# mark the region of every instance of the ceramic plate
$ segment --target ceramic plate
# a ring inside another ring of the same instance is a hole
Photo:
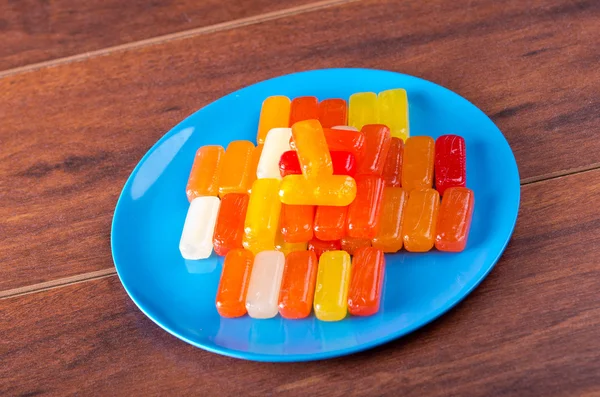
[[[193,345],[215,353],[251,360],[282,362],[322,359],[348,354],[376,346],[406,334],[426,324],[446,312],[469,294],[491,270],[501,255],[511,236],[517,217],[520,195],[519,174],[514,156],[502,133],[484,113],[464,98],[436,84],[406,75],[386,71],[355,69],[327,69],[292,74],[261,82],[232,93],[197,111],[167,133],[145,155],[127,180],[116,207],[112,228],[112,252],[117,271],[124,288],[143,313],[171,334]],[[467,153],[467,185],[476,195],[471,231],[466,250],[461,253],[401,253],[386,255],[386,271],[381,309],[378,314],[368,318],[349,317],[339,322],[329,323],[319,321],[313,316],[303,320],[286,320],[279,317],[266,320],[220,318],[215,307],[215,297],[223,260],[216,256],[200,261],[187,261],[180,256],[178,245],[188,205],[185,188],[196,150],[203,145],[226,145],[233,140],[255,140],[261,103],[269,95],[299,96],[312,95],[320,98],[348,98],[353,92],[376,91],[404,87],[409,95],[411,135],[428,135],[457,134],[465,138]]]

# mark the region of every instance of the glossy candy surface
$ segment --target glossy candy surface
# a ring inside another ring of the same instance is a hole
[[[368,175],[357,178],[357,192],[355,200],[349,206],[347,217],[347,236],[351,237],[371,240],[376,237],[379,225],[381,204],[385,183],[381,177]]]
[[[279,226],[279,221],[281,209],[281,203],[278,196],[280,180],[268,178],[266,179],[257,179],[253,185],[249,200],[244,229],[243,247],[256,254],[261,251],[273,250],[275,237]]]
[[[403,241],[405,249],[411,252],[427,252],[433,247],[436,234],[436,226],[439,208],[439,195],[437,191],[432,189],[411,190],[404,212],[404,217],[402,227]]]
[[[289,142],[291,135],[291,128],[274,128],[267,134],[258,164],[257,169],[257,178],[272,178],[281,179],[279,168],[279,161],[283,153],[290,150]]]
[[[341,250],[341,241],[322,241],[314,238],[308,242],[307,249],[315,253],[318,259],[324,252],[333,251],[337,251]]]
[[[252,154],[255,148],[252,142],[248,141],[241,140],[237,141],[233,141],[228,145],[222,160],[222,166],[220,167],[219,186],[219,195],[222,199],[227,193],[246,193],[250,188]]]
[[[372,241],[372,246],[386,253],[394,253],[400,250],[403,246],[402,229],[402,222],[405,206],[408,199],[408,192],[401,188],[390,187],[386,187],[383,193],[380,220],[379,228],[376,236]]]
[[[299,251],[306,251],[307,247],[307,241],[294,243],[286,242],[282,233],[282,229],[281,225],[282,223],[282,219],[280,216],[280,225],[278,229],[275,237],[274,244],[275,250],[281,252],[287,256],[289,253]],[[282,216],[284,211],[282,207]]]
[[[220,201],[218,197],[210,196],[203,196],[196,198],[190,203],[180,239],[179,248],[181,255],[184,259],[194,260],[207,258],[211,255],[213,248],[212,238],[219,209]]]
[[[209,145],[200,147],[196,153],[186,188],[187,197],[190,202],[197,197],[204,196],[217,196],[219,193],[219,182],[218,182],[222,160],[225,151],[222,146]]]
[[[324,241],[338,241],[346,234],[346,218],[348,207],[332,206],[317,206],[314,222],[314,234],[317,239]]]
[[[308,179],[301,175],[288,175],[282,180],[279,192],[279,197],[283,203],[291,205],[321,205],[346,206],[353,202],[356,196],[356,181],[351,177],[343,175],[334,175],[312,179]]]
[[[364,247],[371,247],[372,243],[370,239],[355,238],[346,236],[341,239],[341,249],[347,252],[351,255],[354,255],[357,250]]]
[[[383,176],[385,183],[387,187],[401,187],[402,167],[404,147],[404,143],[400,138],[392,137],[388,153],[384,164],[382,176]]]
[[[262,251],[255,256],[246,298],[246,308],[250,317],[259,319],[263,319],[275,317],[278,312],[278,302],[285,262],[285,257],[283,253],[275,251]]]
[[[399,138],[405,141],[409,136],[409,105],[406,90],[399,88],[379,92],[377,102],[378,122],[382,124],[387,125],[390,129],[392,136]]]
[[[435,245],[438,250],[452,252],[460,252],[465,249],[470,229],[474,204],[474,194],[472,190],[462,187],[452,187],[447,189],[442,199],[439,211],[436,230],[436,238]]]
[[[347,105],[345,99],[325,99],[319,103],[318,109],[319,111],[319,115],[318,117],[321,124],[324,128],[328,128],[339,125],[345,125],[347,122]]]
[[[336,125],[338,126],[330,127],[333,129],[347,131],[354,131],[358,132],[360,130],[357,128],[352,126],[344,125]]]
[[[380,306],[385,270],[385,258],[384,254],[381,250],[370,247],[363,247],[356,251],[352,260],[352,268],[351,277],[348,294],[348,311],[355,316],[369,316],[378,312]]]
[[[290,113],[289,124],[290,127],[297,122],[300,121],[312,119],[319,119],[319,107],[317,98],[313,96],[305,96],[303,97],[297,97],[292,100]]]
[[[431,188],[433,184],[434,168],[434,160],[435,146],[433,138],[426,136],[415,136],[407,139],[404,148],[404,158],[402,168],[402,187],[409,192],[415,189],[422,189]]]
[[[248,181],[248,193],[250,193],[252,185],[257,178],[257,170],[260,159],[262,152],[263,146],[262,144],[255,147],[252,152],[249,167],[250,171]]]
[[[314,309],[316,317],[320,320],[325,321],[338,321],[343,319],[347,313],[347,304],[348,288],[351,270],[351,259],[349,254],[344,251],[329,251],[322,254],[319,261],[314,300]]]
[[[386,126],[378,124],[370,124],[364,126],[361,131],[365,136],[365,147],[364,152],[358,164],[357,175],[382,175],[390,147],[391,141],[391,137],[389,129]]]
[[[318,259],[313,251],[299,251],[288,254],[286,257],[285,265],[279,297],[279,312],[282,317],[290,319],[298,319],[307,317],[310,313],[312,309],[318,265]]]
[[[249,197],[248,193],[231,193],[224,196],[221,201],[213,237],[213,243],[214,249],[217,255],[224,256],[232,249],[239,249],[244,248],[242,244],[244,233],[244,227]]]
[[[333,174],[336,175],[345,175],[354,176],[356,172],[356,162],[355,157],[352,153],[340,151],[331,151],[330,154],[332,160]],[[297,152],[292,150],[282,154],[279,164],[280,174],[283,177],[289,175],[302,174]]]
[[[311,205],[292,205],[282,204],[280,225],[283,238],[287,243],[296,243],[307,242],[313,238],[313,226],[315,211],[315,207]]]
[[[352,94],[349,98],[348,125],[359,130],[363,128],[364,125],[378,123],[377,110],[377,95],[373,92],[361,92]]]
[[[452,187],[466,187],[466,150],[464,138],[456,135],[443,135],[438,138],[435,143],[435,187],[439,194],[443,196],[446,189]]]
[[[254,256],[250,251],[242,249],[235,249],[228,252],[224,260],[219,284],[216,297],[216,306],[217,310],[222,317],[233,318],[243,316],[246,312],[245,302],[253,264]]]
[[[317,120],[306,120],[295,123],[292,127],[292,134],[297,152],[302,172],[306,177],[314,177],[329,176],[333,174],[332,161],[323,130],[320,124]]]
[[[263,144],[269,131],[274,128],[284,128],[289,127],[289,123],[291,103],[290,98],[283,96],[270,96],[263,101],[258,127],[257,142],[259,145]]]
[[[342,151],[354,154],[356,161],[360,161],[366,147],[366,140],[365,136],[362,132],[351,130],[340,129],[336,127],[337,128],[325,128],[324,133],[327,144],[330,151]]]

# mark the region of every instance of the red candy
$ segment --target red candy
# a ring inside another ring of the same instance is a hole
[[[213,243],[214,249],[217,255],[224,256],[232,249],[239,249],[243,248],[242,241],[244,233],[244,225],[249,199],[249,195],[244,193],[229,193],[222,198],[214,231],[213,238]]]
[[[290,113],[290,117],[289,126],[291,126],[295,123],[299,121],[314,119],[319,119],[319,112],[318,101],[316,97],[312,96],[307,96],[305,97],[298,97],[292,100],[291,104]]]
[[[366,140],[365,135],[361,132],[355,131],[343,130],[324,128],[325,138],[330,151],[343,151],[352,153],[359,162],[366,148]]]
[[[383,177],[387,187],[401,187],[402,164],[403,158],[403,149],[404,145],[402,140],[400,138],[392,137],[390,146],[383,170]]]
[[[455,135],[443,135],[438,138],[435,143],[435,187],[441,196],[448,187],[466,187],[466,151],[465,142],[462,137]]]
[[[332,151],[330,154],[332,161],[334,175],[345,175],[354,176],[356,172],[356,161],[354,155],[348,152]],[[301,167],[298,159],[298,155],[296,151],[288,151],[283,153],[279,163],[280,173],[283,178],[288,175],[301,174]]]
[[[387,126],[378,124],[370,124],[363,127],[361,131],[365,134],[366,142],[366,147],[364,153],[360,159],[358,164],[357,175],[382,175],[384,167],[391,143],[391,136],[389,128]]]
[[[347,121],[347,105],[345,100],[341,99],[326,99],[319,103],[318,107],[319,111],[319,120],[323,128],[330,128],[336,126],[342,125],[346,125]]]
[[[316,254],[318,260],[324,252],[331,251],[336,251],[341,250],[341,241],[322,241],[314,238],[308,242],[307,250],[312,251]]]
[[[378,176],[369,175],[357,178],[357,194],[355,199],[349,206],[347,217],[347,235],[354,238],[371,240],[376,237],[378,230],[382,198],[385,185],[383,178]]]
[[[355,316],[368,316],[377,313],[379,309],[385,269],[385,260],[384,253],[380,250],[370,247],[364,247],[357,250],[353,256],[351,278],[348,295],[348,311]]]

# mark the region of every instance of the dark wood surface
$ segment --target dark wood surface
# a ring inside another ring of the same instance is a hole
[[[311,0],[206,0],[202,1],[182,0],[131,0],[127,1],[115,0],[95,0],[85,1],[63,0],[7,0],[0,3],[0,35],[2,42],[0,49],[0,71],[3,70],[64,57],[168,34],[254,16],[265,13],[309,3]]]
[[[579,3],[550,1],[531,9],[521,0],[507,1],[500,10],[495,2],[414,2],[409,4],[379,0],[350,3],[221,32],[206,34],[4,77],[0,82],[3,152],[0,163],[5,193],[0,198],[0,215],[4,215],[6,236],[0,244],[0,291],[111,267],[109,236],[111,217],[120,190],[135,164],[155,141],[185,116],[227,93],[257,81],[293,71],[323,67],[350,66],[389,69],[416,75],[446,86],[467,97],[495,120],[513,148],[524,182],[600,166],[600,140],[596,138],[600,125],[600,83],[598,63],[600,47],[593,44],[600,27],[600,1]]]
[[[487,279],[464,302],[437,321],[412,335],[364,353],[321,362],[290,364],[253,363],[219,356],[192,347],[166,333],[144,316],[129,299],[115,276],[0,301],[3,341],[0,345],[0,395],[69,394],[73,393],[106,395],[115,390],[127,390],[136,395],[150,394],[189,395],[312,395],[335,396],[361,395],[444,396],[566,396],[597,395],[600,390],[599,330],[600,326],[600,253],[590,247],[600,246],[600,212],[593,206],[580,204],[600,194],[600,169],[571,176],[531,184],[523,187],[521,213],[514,236],[504,255]]]
[[[600,266],[600,214],[594,201],[600,192],[600,45],[600,2],[592,0],[500,1],[386,0],[335,1],[313,4],[306,1],[223,1],[88,2],[80,5],[68,0],[11,2],[0,3],[0,298],[0,367],[0,395],[110,394],[116,390],[131,394],[163,394],[248,395],[399,395],[415,396],[470,395],[563,396],[600,395]],[[191,347],[163,332],[135,308],[114,276],[110,248],[110,222],[120,189],[136,163],[156,140],[187,115],[227,93],[266,78],[305,69],[352,66],[393,70],[422,77],[457,91],[488,114],[504,133],[516,156],[523,184],[521,211],[514,238],[493,272],[469,298],[446,316],[410,336],[368,352],[324,362],[283,365],[251,363],[217,356]],[[205,27],[164,41],[157,36]],[[186,14],[192,20],[182,24],[178,18]]]

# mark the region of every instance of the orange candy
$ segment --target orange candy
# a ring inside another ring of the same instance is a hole
[[[248,167],[249,171],[248,182],[248,191],[250,193],[252,185],[257,178],[257,171],[258,163],[262,154],[263,146],[264,145],[260,144],[255,147],[252,152],[249,165]]]
[[[219,179],[219,195],[222,199],[227,193],[246,193],[251,186],[249,183],[251,171],[252,154],[255,148],[252,142],[240,140],[241,141],[232,141],[227,147],[222,162]]]
[[[341,249],[345,251],[350,255],[354,255],[358,249],[366,247],[371,247],[371,240],[367,239],[362,239],[354,238],[346,236],[341,239]]]
[[[364,133],[357,131],[351,131],[338,129],[324,128],[323,130],[328,147],[330,151],[343,151],[352,153],[355,157],[356,161],[360,163],[366,147],[366,139]]]
[[[433,138],[428,136],[415,136],[407,139],[404,149],[404,156],[402,168],[402,187],[409,192],[415,189],[422,189],[431,188],[433,184],[435,145]]]
[[[318,206],[316,212],[314,223],[314,233],[316,238],[323,241],[329,241],[340,240],[345,235],[346,223],[346,218],[348,207],[346,206]]]
[[[343,125],[347,125],[347,105],[345,100],[341,99],[325,99],[319,103],[318,107],[319,113],[319,120],[321,124],[324,128],[330,128],[336,126]]]
[[[318,264],[317,255],[312,251],[298,251],[289,253],[286,257],[286,260],[279,297],[279,312],[282,317],[289,319],[298,319],[307,317],[311,312],[314,294]]]
[[[439,194],[436,190],[430,189],[411,190],[404,212],[404,216],[402,228],[404,247],[411,252],[427,252],[433,247],[436,234],[436,226],[439,208]]]
[[[186,189],[187,198],[191,202],[194,198],[202,196],[217,196],[219,193],[219,177],[224,150],[221,146],[208,145],[201,147],[197,152],[192,167]]]
[[[404,144],[400,138],[392,137],[388,154],[384,166],[382,175],[387,187],[401,187],[401,181]]]
[[[383,251],[369,247],[364,247],[357,250],[353,258],[352,265],[351,277],[348,294],[348,309],[349,313],[355,316],[367,316],[375,314],[379,311],[385,268],[385,257]]]
[[[265,139],[269,131],[274,128],[285,128],[289,127],[290,111],[291,103],[289,98],[284,96],[270,96],[263,101],[260,116],[257,135],[257,143],[260,145],[264,144]]]
[[[382,175],[384,167],[391,143],[391,136],[389,128],[387,126],[379,124],[367,124],[360,131],[365,134],[366,143],[364,152],[358,161],[357,175]]]
[[[372,241],[372,246],[386,253],[394,253],[400,250],[403,244],[402,233],[402,221],[405,207],[408,197],[408,192],[401,188],[391,187],[386,187],[383,193],[382,204],[379,228],[377,235]]]
[[[347,235],[351,237],[371,240],[377,235],[380,217],[381,203],[385,184],[382,178],[378,176],[367,175],[356,178],[357,192],[355,200],[349,206],[347,217]]]
[[[216,298],[216,307],[218,312],[221,316],[231,318],[243,316],[246,312],[245,301],[249,283],[254,257],[250,251],[242,249],[235,249],[228,252],[223,264],[222,272]]]
[[[470,228],[474,203],[474,195],[472,190],[462,187],[450,187],[445,190],[439,211],[436,230],[436,238],[435,245],[438,250],[452,252],[462,252],[465,248]]]
[[[294,123],[300,121],[319,118],[319,112],[318,101],[316,97],[312,96],[306,96],[304,97],[298,97],[293,99],[291,103],[290,117],[289,120],[289,126],[293,126]]]
[[[232,193],[224,196],[221,200],[219,211],[213,237],[213,246],[217,255],[224,256],[232,249],[239,249],[243,248],[242,242],[244,234],[244,225],[249,198],[248,193]]]
[[[281,231],[285,242],[290,243],[298,243],[307,242],[313,238],[313,225],[315,210],[313,205],[292,205],[282,204],[281,221]]]
[[[298,154],[298,159],[304,176],[309,177],[329,176],[333,175],[333,168],[329,148],[323,130],[318,120],[311,120],[299,121],[292,126],[292,135]]]

